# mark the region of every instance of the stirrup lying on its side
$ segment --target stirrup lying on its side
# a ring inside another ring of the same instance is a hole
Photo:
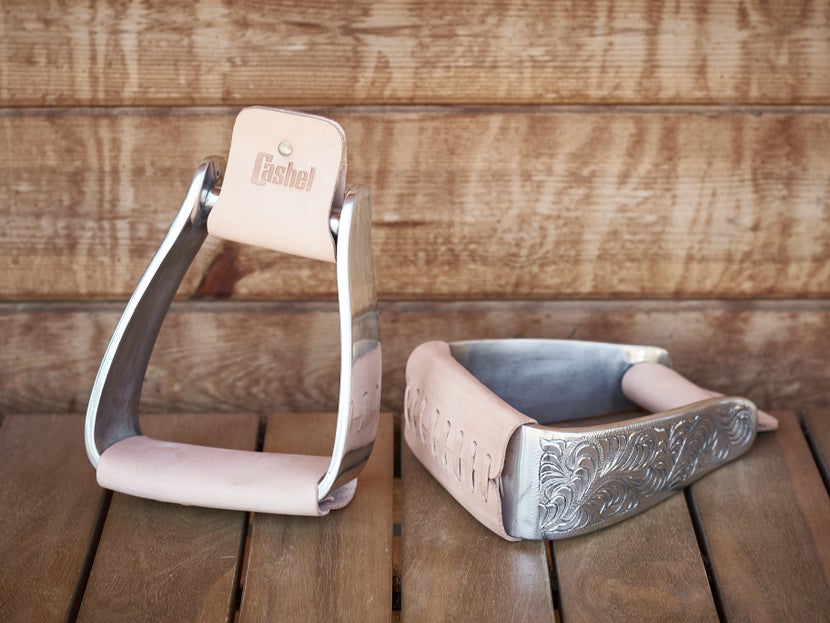
[[[447,343],[431,341],[416,348],[407,362],[404,428],[406,443],[432,475],[480,522],[505,539],[557,539],[586,533],[615,523],[648,508],[722,464],[747,452],[755,437],[759,414],[752,403],[742,398],[726,398],[695,386],[669,368],[669,354],[661,348],[560,340],[508,339]],[[567,427],[556,423],[620,412],[635,407],[634,403],[657,413],[606,425]],[[760,413],[769,429],[776,427],[774,418]]]
[[[346,149],[343,131],[336,123],[315,116],[263,108],[247,108],[238,115],[234,128],[227,170],[223,180],[218,163],[208,159],[199,166],[179,212],[128,303],[103,358],[88,404],[85,431],[86,450],[101,486],[137,496],[190,505],[273,513],[320,516],[349,503],[354,493],[357,476],[370,455],[377,429],[381,378],[381,346],[371,250],[371,210],[369,190],[359,187],[345,193]],[[146,369],[160,327],[183,276],[208,234],[336,264],[340,321],[341,359],[338,416],[332,457],[238,451],[159,441],[142,435],[138,415],[139,398]]]

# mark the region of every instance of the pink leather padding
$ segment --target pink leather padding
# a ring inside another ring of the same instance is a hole
[[[335,247],[329,221],[334,195],[344,191],[337,186],[344,180],[346,161],[346,143],[342,128],[333,121],[309,114],[258,107],[249,107],[240,112],[234,125],[227,166],[217,203],[209,213],[207,227],[210,234],[225,239],[319,260],[335,262]],[[283,141],[291,145],[291,155],[284,156],[279,153],[279,146]]]
[[[193,445],[157,440],[143,436],[132,436],[119,441],[103,451],[97,469],[97,481],[102,487],[141,497],[187,505],[289,515],[324,516],[331,510],[347,505],[354,495],[356,479],[336,490],[330,497],[318,504],[317,497],[317,484],[327,470],[330,461],[329,457],[242,451]]]
[[[723,396],[718,393],[699,387],[675,371],[660,364],[649,362],[634,364],[624,373],[621,383],[623,394],[631,401],[649,411],[656,413],[670,410],[700,401]],[[770,431],[778,428],[777,418],[758,410],[758,431]]]
[[[410,356],[406,368],[406,386],[404,436],[409,447],[424,466],[466,510],[492,531],[509,540],[517,540],[506,533],[503,525],[500,483],[508,443],[518,427],[535,421],[512,408],[477,380],[452,357],[448,344],[436,341],[423,344],[416,348]]]

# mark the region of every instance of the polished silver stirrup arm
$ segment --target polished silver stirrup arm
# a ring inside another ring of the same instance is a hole
[[[102,486],[151,499],[212,507],[289,514],[322,515],[349,502],[354,492],[355,480],[371,452],[377,428],[380,398],[381,350],[371,247],[371,210],[369,190],[358,187],[345,193],[345,143],[341,129],[331,121],[309,115],[261,108],[243,109],[235,124],[227,173],[223,177],[219,161],[207,160],[199,166],[175,220],[132,295],[108,345],[93,386],[85,424],[85,447]],[[138,410],[141,389],[152,350],[167,310],[186,271],[208,234],[336,263],[341,347],[339,406],[332,458],[300,455],[237,451],[152,440],[141,433]]]

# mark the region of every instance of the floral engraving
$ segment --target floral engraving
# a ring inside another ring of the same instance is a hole
[[[598,524],[609,525],[638,510],[642,510],[656,503],[717,466],[741,454],[753,442],[755,430],[753,414],[744,404],[736,404],[728,410],[711,408],[656,426],[652,424],[596,432],[588,438],[571,439],[567,438],[543,439],[539,478],[541,491],[539,514],[540,528],[543,538],[550,539],[588,531]]]

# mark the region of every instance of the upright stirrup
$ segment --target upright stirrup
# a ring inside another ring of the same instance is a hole
[[[351,501],[357,476],[370,455],[377,430],[381,377],[381,345],[371,249],[371,207],[369,189],[358,187],[345,192],[346,150],[344,131],[333,121],[306,114],[256,107],[242,110],[235,121],[227,169],[223,178],[219,163],[207,159],[198,168],[182,205],[170,229],[134,291],[108,345],[94,383],[86,415],[85,434],[86,450],[101,486],[137,496],[189,505],[284,514],[321,516]],[[338,415],[332,457],[242,451],[159,441],[142,435],[138,414],[139,398],[150,355],[167,310],[186,271],[208,234],[336,264],[340,324],[341,358]]]

